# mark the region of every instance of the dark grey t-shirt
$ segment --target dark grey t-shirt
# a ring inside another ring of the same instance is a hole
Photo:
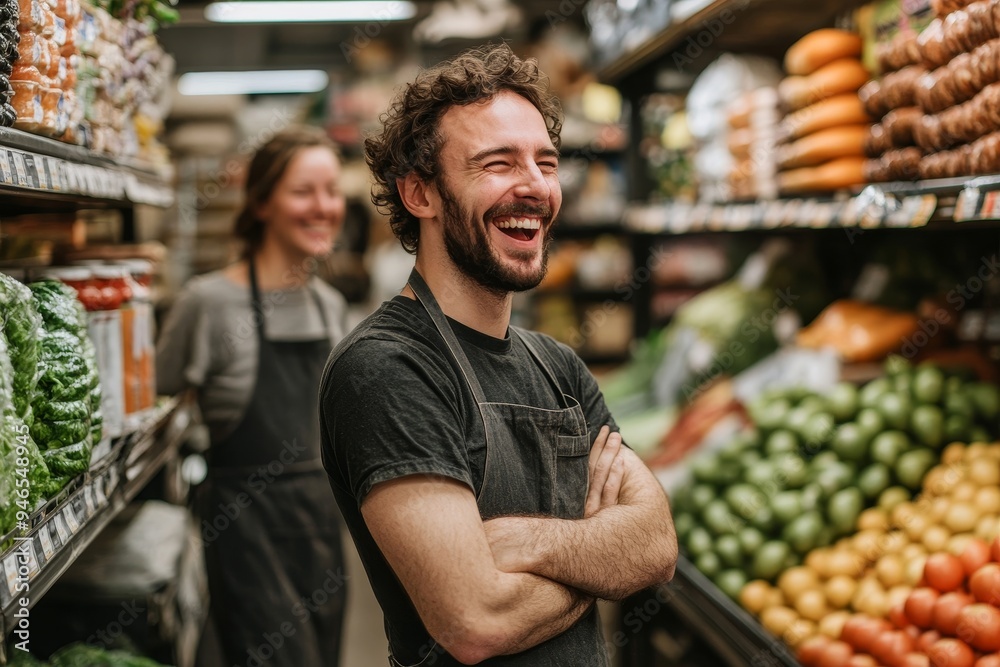
[[[459,480],[476,492],[481,486],[485,456],[485,436],[479,412],[467,383],[448,358],[445,344],[420,303],[398,296],[389,301],[360,325],[370,332],[352,344],[327,371],[321,388],[322,453],[333,489],[385,615],[387,633],[398,660],[405,665],[418,663],[432,647],[415,609],[375,543],[360,513],[361,501],[375,484],[414,474],[436,474]],[[592,439],[603,424],[614,424],[596,383],[586,366],[570,348],[538,333],[521,332],[533,337],[561,386],[555,388],[521,342],[511,338],[496,339],[449,320],[490,402],[513,403],[554,410],[564,408],[560,393],[572,396],[581,404]],[[449,655],[436,655],[423,664],[458,665]],[[529,659],[517,664],[554,665],[562,663]],[[488,659],[483,665],[501,664]],[[595,656],[595,665],[606,664]],[[506,657],[502,664],[516,664]]]

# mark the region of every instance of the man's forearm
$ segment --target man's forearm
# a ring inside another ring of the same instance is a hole
[[[604,599],[619,599],[649,586],[669,580],[672,576],[677,556],[677,544],[666,496],[636,459],[624,483],[619,504],[607,507],[587,519],[565,520],[552,518],[508,517],[492,520],[486,524],[498,566],[508,571],[530,572],[559,582]]]
[[[489,656],[515,654],[531,648],[565,632],[581,618],[594,603],[594,598],[560,583],[535,574],[527,573],[500,573],[499,589],[501,593],[491,605],[490,615],[495,627],[495,641],[488,651]]]

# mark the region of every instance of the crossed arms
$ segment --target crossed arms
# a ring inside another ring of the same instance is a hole
[[[666,496],[653,476],[632,451],[621,445],[621,437],[604,426],[595,441],[589,457],[590,479],[584,519],[574,520],[506,516],[482,522],[472,490],[457,481],[435,476],[410,476],[375,485],[360,507],[372,536],[406,590],[431,637],[462,664],[475,664],[490,657],[521,652],[566,631],[588,611],[595,598],[616,599],[672,578],[677,555],[676,539]]]

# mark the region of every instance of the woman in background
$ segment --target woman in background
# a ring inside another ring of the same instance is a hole
[[[206,551],[213,618],[227,665],[266,665],[270,667],[337,666],[346,590],[337,509],[320,459],[317,400],[319,380],[330,349],[345,335],[346,302],[336,290],[312,275],[319,259],[329,254],[344,220],[345,200],[339,188],[340,163],[333,145],[319,129],[293,128],[277,134],[252,157],[245,186],[245,203],[236,223],[236,233],[245,243],[244,259],[226,268],[194,279],[185,286],[167,318],[156,353],[159,393],[172,395],[193,387],[211,436],[208,478],[199,498],[200,526]]]

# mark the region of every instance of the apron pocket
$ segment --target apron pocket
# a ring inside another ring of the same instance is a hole
[[[554,506],[557,517],[571,519],[583,518],[588,487],[589,468],[588,463],[591,445],[589,434],[580,436],[557,436],[556,483],[554,489]]]

